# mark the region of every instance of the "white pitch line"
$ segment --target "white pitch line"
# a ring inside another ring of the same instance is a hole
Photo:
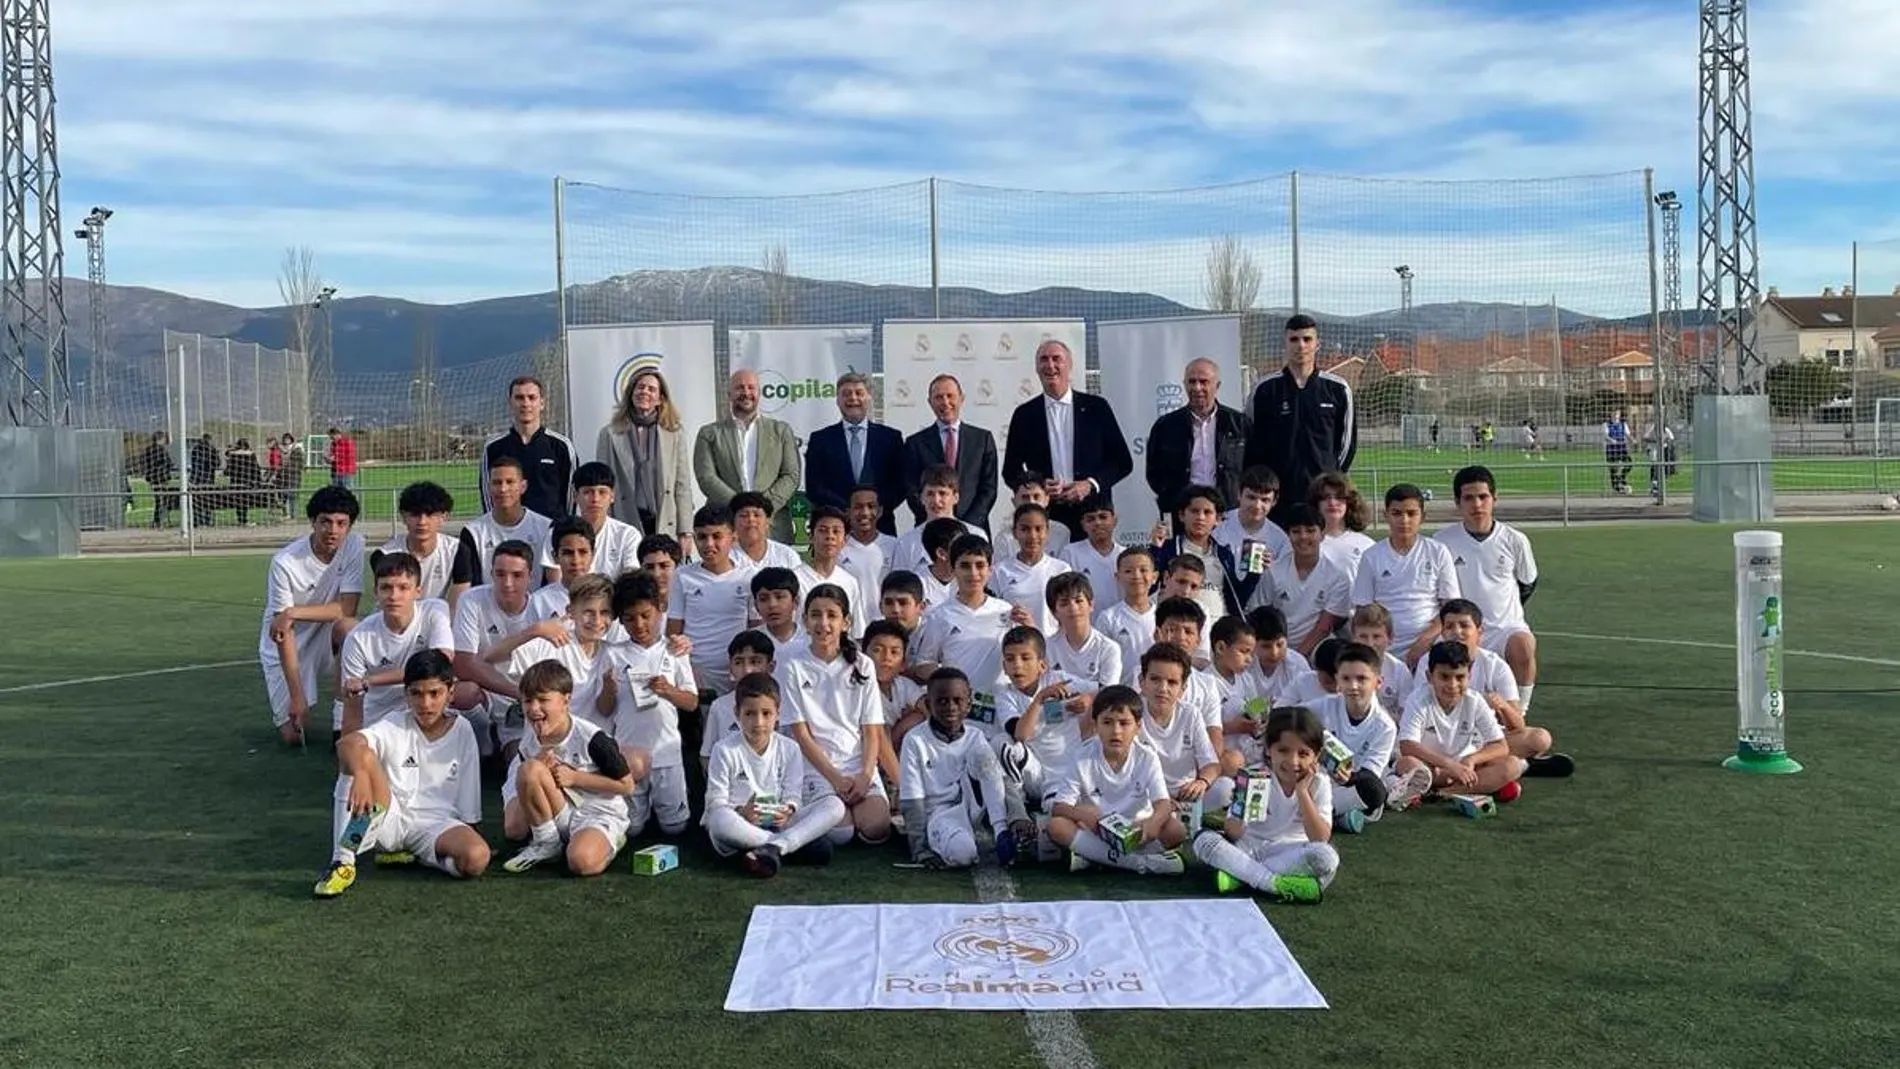
[[[1625,642],[1727,651],[1734,651],[1734,644],[1681,639],[1592,634],[1537,630],[1536,635],[1570,639],[1613,642]],[[1787,655],[1885,667],[1900,667],[1900,659],[1879,658],[1820,651],[1792,650],[1782,651]]]
[[[250,659],[185,665],[126,673],[102,675],[36,683],[6,687],[0,687],[0,694],[22,693],[175,674],[204,670],[229,668],[258,664],[257,659]]]
[[[1097,1069],[1098,1064],[1073,1012],[1066,1010],[1024,1011],[1025,1028],[1039,1057],[1051,1069]],[[1018,900],[1014,882],[1006,871],[992,864],[980,864],[973,873],[979,899],[986,903],[1009,902]]]

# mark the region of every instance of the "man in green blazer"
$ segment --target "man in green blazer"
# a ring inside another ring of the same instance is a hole
[[[699,429],[694,444],[694,469],[697,481],[708,502],[726,506],[737,493],[751,489],[763,493],[774,507],[772,538],[788,544],[792,539],[792,519],[787,506],[802,482],[801,449],[795,433],[787,423],[760,415],[760,383],[755,370],[743,369],[731,373],[728,389],[729,417]]]

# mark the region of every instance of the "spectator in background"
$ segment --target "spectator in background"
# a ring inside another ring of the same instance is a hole
[[[332,426],[329,430],[328,462],[331,473],[331,485],[348,489],[354,488],[358,466],[356,444],[352,438],[338,428]]]
[[[151,527],[158,528],[165,526],[168,514],[177,507],[177,493],[172,484],[176,474],[176,464],[171,454],[168,433],[162,430],[154,433],[150,442],[137,456],[134,472],[147,481],[153,495],[153,513]]]
[[[684,548],[692,545],[693,494],[686,442],[680,417],[662,373],[650,366],[634,373],[608,426],[602,429],[596,442],[596,459],[611,467],[617,492],[609,515],[640,530],[644,535],[669,534]]]
[[[280,448],[282,463],[277,474],[275,484],[281,493],[283,507],[286,518],[294,518],[297,513],[297,499],[300,493],[307,458],[303,444],[292,434],[287,432],[282,435]]]
[[[247,439],[240,437],[224,455],[224,465],[227,482],[234,492],[230,497],[236,507],[239,526],[250,526],[250,510],[254,505],[262,507],[264,503],[260,492],[264,484],[264,477],[255,453]]]
[[[187,452],[188,478],[187,490],[191,495],[191,511],[194,524],[208,527],[214,523],[215,511],[212,507],[217,477],[221,466],[219,453],[209,432],[191,441]]]
[[[484,511],[495,507],[488,497],[489,467],[504,455],[519,461],[527,485],[521,503],[531,511],[553,520],[570,514],[571,480],[579,459],[570,439],[544,426],[545,389],[540,379],[525,374],[511,380],[508,399],[513,426],[488,441],[484,448],[479,478]]]
[[[1631,432],[1622,410],[1614,410],[1603,426],[1605,460],[1612,492],[1619,495],[1629,495],[1629,474],[1632,466],[1630,450],[1631,444]]]

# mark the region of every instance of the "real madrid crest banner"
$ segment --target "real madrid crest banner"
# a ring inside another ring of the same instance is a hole
[[[1118,540],[1128,543],[1145,540],[1159,513],[1144,478],[1147,437],[1155,419],[1187,404],[1182,383],[1187,363],[1203,357],[1214,361],[1220,372],[1219,403],[1245,411],[1240,359],[1241,333],[1239,315],[1208,315],[1097,323],[1102,393],[1112,405],[1135,460],[1135,474],[1126,485],[1129,491],[1117,494]]]
[[[1130,901],[1075,901],[805,906],[761,906],[754,909],[724,1007],[729,1012],[860,1009],[1013,1011],[1157,1008],[1188,1009],[1325,1008],[1327,1003],[1251,900]]]
[[[719,391],[715,370],[714,325],[709,322],[568,326],[566,340],[570,435],[583,460],[594,460],[598,434],[608,425],[634,374],[644,367],[659,367],[690,441],[697,428],[716,420]]]
[[[760,413],[790,424],[802,444],[817,430],[841,419],[836,403],[836,381],[842,375],[853,370],[869,377],[873,371],[871,326],[815,326],[734,328],[728,332],[731,369],[751,368],[760,376]]]

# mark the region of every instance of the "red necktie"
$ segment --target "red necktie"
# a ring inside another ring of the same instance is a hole
[[[953,468],[957,465],[958,447],[958,432],[955,426],[945,427],[944,436],[944,449],[945,463]]]

